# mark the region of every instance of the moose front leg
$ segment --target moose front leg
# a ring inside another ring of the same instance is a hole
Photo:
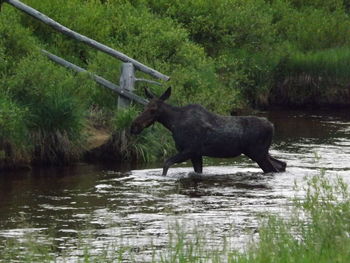
[[[195,173],[202,173],[203,167],[202,169],[203,165],[203,160],[202,156],[198,156],[196,157],[192,157],[191,160]]]
[[[167,173],[170,166],[176,163],[180,163],[185,161],[189,159],[190,159],[190,153],[186,152],[181,152],[175,155],[176,156],[171,157],[165,161],[163,168],[163,172],[162,175],[165,176],[166,176]]]

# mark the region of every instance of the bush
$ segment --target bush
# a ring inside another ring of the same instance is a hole
[[[116,160],[134,162],[152,162],[162,160],[167,156],[174,152],[175,148],[169,132],[159,124],[155,124],[153,127],[145,129],[139,136],[132,136],[129,131],[132,121],[135,119],[139,112],[135,107],[130,107],[130,108],[119,110],[115,115],[111,122],[112,136],[106,144],[92,151],[88,155],[88,159],[99,159],[112,161]]]
[[[24,161],[28,158],[28,153],[30,150],[31,145],[28,142],[28,131],[26,125],[27,110],[14,103],[6,94],[3,94],[0,90],[0,170],[4,168],[15,166]]]
[[[293,10],[291,14],[286,14],[283,19],[276,24],[277,29],[280,33],[280,37],[294,44],[298,49],[302,51],[319,50],[344,46],[348,45],[350,40],[350,32],[349,28],[350,24],[350,20],[347,14],[341,10],[330,13],[322,9],[306,9],[301,11],[297,11]]]
[[[320,9],[324,9],[328,11],[332,11],[336,10],[341,9],[343,8],[346,1],[342,0],[330,0],[326,1],[320,0],[289,0],[290,3],[294,6],[301,9],[310,7]]]
[[[86,102],[89,102],[89,91],[91,87],[90,81],[84,81],[83,77],[76,78],[69,72],[62,68],[56,67],[50,62],[39,54],[34,54],[23,59],[18,65],[16,74],[6,79],[6,81],[9,92],[18,104],[22,105],[28,109],[27,121],[26,124],[31,135],[34,152],[34,162],[57,163],[64,163],[71,159],[76,159],[81,151],[82,145],[84,138],[84,128],[86,116]],[[32,67],[33,63],[36,67]]]

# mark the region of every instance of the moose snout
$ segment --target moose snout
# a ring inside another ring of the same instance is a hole
[[[141,130],[142,132],[142,128],[139,124],[135,123],[132,123],[131,127],[130,128],[130,132],[132,135],[136,135],[140,134]]]

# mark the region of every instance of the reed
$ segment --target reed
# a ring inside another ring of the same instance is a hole
[[[44,100],[34,108],[32,109],[31,128],[31,136],[34,147],[34,151],[33,162],[51,164],[65,164],[75,160],[78,160],[83,150],[84,136],[84,130],[86,121],[84,108],[78,100],[70,96],[63,90],[56,89],[51,91],[46,95]]]
[[[285,64],[284,72],[288,75],[293,76],[297,76],[303,74],[309,75],[316,80],[322,81],[326,84],[331,83],[334,85],[343,83],[344,84],[349,84],[350,60],[350,48],[346,47],[339,48],[334,48],[304,53],[300,52],[296,52],[290,55]]]

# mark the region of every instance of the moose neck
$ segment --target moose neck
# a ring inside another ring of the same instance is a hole
[[[181,117],[181,107],[176,107],[165,103],[163,104],[162,105],[161,112],[157,120],[160,123],[172,132],[173,132],[176,126],[176,122],[177,124]]]

